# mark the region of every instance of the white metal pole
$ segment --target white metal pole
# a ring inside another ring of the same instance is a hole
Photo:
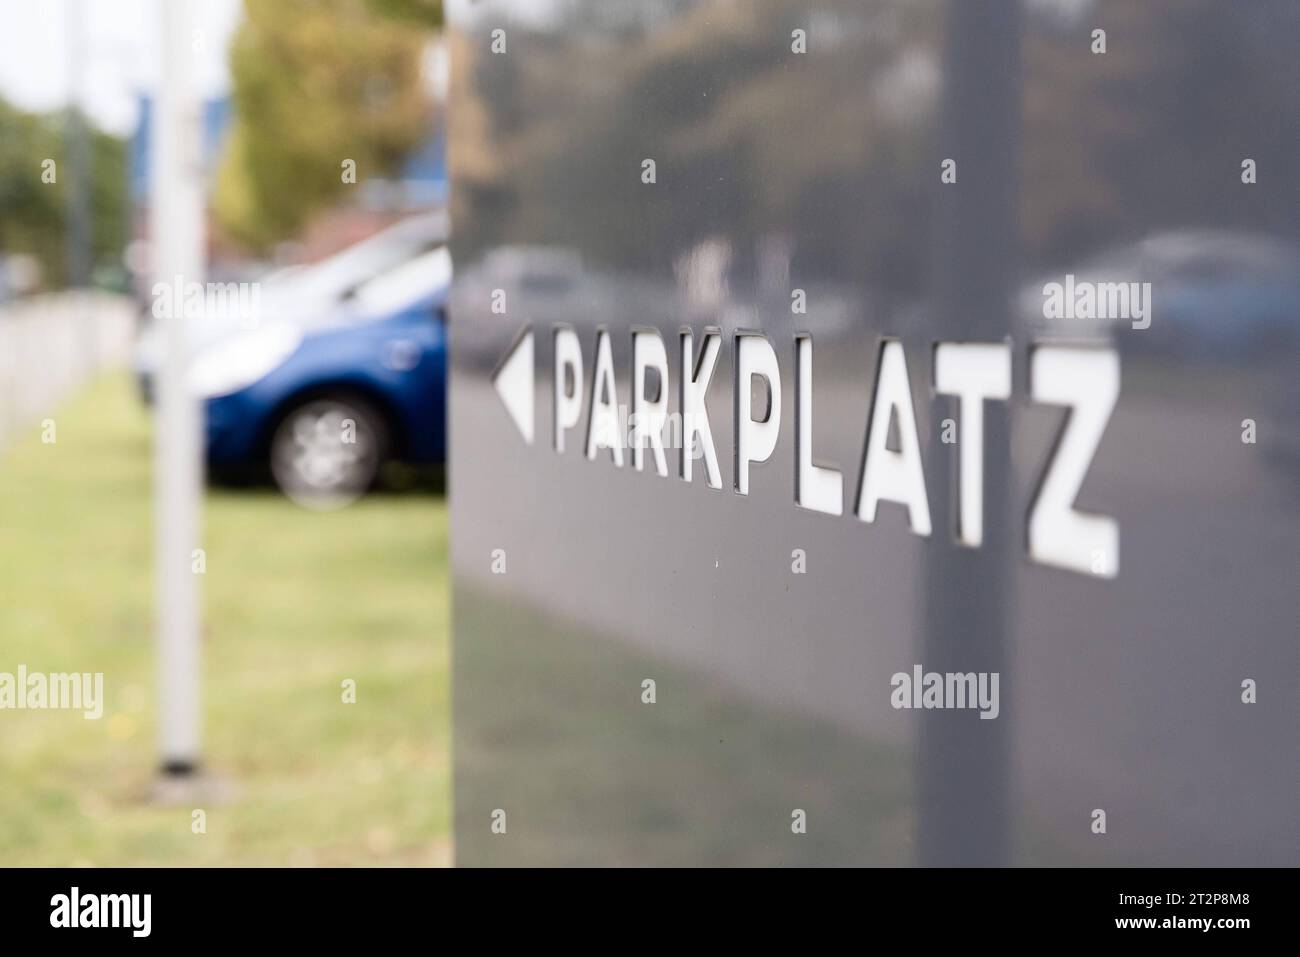
[[[192,551],[199,546],[199,504],[201,473],[198,438],[199,410],[187,384],[188,347],[181,296],[168,297],[173,307],[159,319],[165,326],[165,357],[159,370],[155,432],[155,543],[159,704],[159,738],[163,773],[174,775],[190,774],[198,767],[200,752],[199,631],[196,575],[192,571]],[[161,20],[162,76],[153,99],[150,212],[150,250],[155,282],[168,284],[204,282],[204,205],[201,144],[200,105],[192,85],[191,3],[156,0]]]

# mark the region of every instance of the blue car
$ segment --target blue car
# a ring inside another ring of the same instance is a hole
[[[330,315],[260,322],[255,328],[229,335],[193,356],[190,368],[191,387],[204,402],[206,414],[206,455],[210,470],[220,475],[268,465],[275,482],[288,495],[307,504],[338,505],[359,496],[374,484],[382,463],[391,458],[422,465],[444,462],[447,371],[446,300],[450,282],[450,258],[441,246],[359,286]]]

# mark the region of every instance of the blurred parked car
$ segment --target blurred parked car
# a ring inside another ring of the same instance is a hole
[[[268,466],[277,485],[294,498],[326,502],[354,497],[373,485],[383,461],[394,459],[417,464],[440,464],[445,458],[446,357],[446,300],[451,278],[450,256],[441,246],[363,284],[333,310],[310,321],[278,320],[228,337],[196,355],[190,368],[191,387],[205,401],[207,462],[217,474]]]
[[[1110,247],[1081,262],[1078,266],[1025,284],[1020,291],[1020,314],[1030,329],[1105,337],[1121,347],[1126,359],[1155,359],[1184,367],[1193,362],[1204,368],[1248,367],[1256,373],[1249,400],[1243,391],[1244,407],[1260,418],[1258,442],[1267,459],[1293,475],[1300,458],[1300,434],[1292,425],[1300,411],[1300,377],[1290,374],[1268,377],[1258,374],[1274,362],[1289,363],[1300,335],[1300,248],[1288,240],[1274,236],[1217,229],[1185,229],[1155,233],[1135,242]],[[1150,298],[1146,305],[1149,328],[1133,329],[1128,321],[1048,320],[1043,317],[1044,287],[1047,282],[1064,283],[1067,273],[1078,283],[1150,283]]]
[[[311,265],[284,268],[259,281],[257,316],[250,317],[234,309],[209,310],[200,318],[185,322],[192,356],[233,335],[263,324],[285,321],[311,324],[321,317],[333,315],[361,286],[425,253],[446,246],[449,220],[444,212],[434,212],[408,218],[332,256]],[[152,402],[153,378],[163,354],[163,339],[158,321],[150,321],[136,347],[134,369],[144,402]]]
[[[354,497],[373,485],[383,461],[393,459],[419,464],[440,464],[445,457],[446,303],[451,274],[445,214],[429,214],[406,220],[318,264],[282,271],[263,282],[253,318],[233,306],[185,321],[189,340],[191,389],[203,402],[206,420],[206,461],[213,476],[230,477],[261,473],[267,469],[280,489],[300,500],[327,503]],[[136,348],[135,371],[145,403],[152,402],[154,374],[162,357],[161,323],[154,322]]]
[[[1122,337],[1126,354],[1162,355],[1213,362],[1263,359],[1295,338],[1300,310],[1300,250],[1288,242],[1274,237],[1221,230],[1200,229],[1159,232],[1132,243],[1109,248],[1071,269],[1033,281],[1022,288],[1020,298],[1021,312],[1032,328],[1056,322],[1043,320],[1044,283],[1064,283],[1068,271],[1078,283],[1151,283],[1150,328]],[[1129,323],[1109,321],[1095,323],[1092,330],[1112,337]],[[1087,320],[1065,320],[1066,324],[1086,327]]]

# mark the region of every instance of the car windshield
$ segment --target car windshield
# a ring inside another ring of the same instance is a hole
[[[447,248],[442,246],[414,258],[359,286],[352,300],[360,317],[376,318],[394,314],[427,298],[449,285],[451,278],[451,258]]]
[[[442,246],[446,241],[445,217],[434,215],[417,217],[403,222],[344,250],[318,263],[284,277],[284,281],[292,283],[295,295],[307,297],[342,297],[351,293],[371,278],[426,252]]]

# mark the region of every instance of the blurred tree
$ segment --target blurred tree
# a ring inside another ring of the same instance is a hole
[[[1280,117],[1293,117],[1300,108],[1300,60],[1293,49],[1300,8],[1293,0],[1256,0],[1240,7],[1211,0],[1148,0],[1140,5],[1119,0],[1099,0],[1086,23],[1054,30],[1044,25],[1029,34],[1025,49],[1026,88],[1022,218],[1025,246],[1031,258],[1057,263],[1070,250],[1117,236],[1138,236],[1189,224],[1294,234],[1300,183],[1290,172],[1300,164],[1300,140]],[[1241,160],[1249,155],[1272,169],[1289,171],[1260,189],[1242,190],[1239,178]],[[1094,23],[1107,25],[1113,42],[1105,55],[1093,54],[1086,39]]]
[[[422,80],[423,56],[433,28],[441,23],[441,3],[434,0],[245,0],[245,16],[231,46],[235,120],[218,175],[214,208],[219,224],[234,238],[258,250],[294,235],[314,214],[334,202],[350,186],[344,165],[350,159],[355,165],[355,182],[392,172],[429,131],[433,111]]]
[[[803,276],[858,274],[873,293],[905,299],[925,289],[936,164],[944,133],[937,107],[947,0],[820,0],[825,29],[817,56],[788,57],[783,39],[809,19],[804,0],[754,0],[733,4],[683,4],[680,18],[645,21],[658,8],[598,0],[569,0],[557,13],[563,23],[531,34],[514,27],[511,56],[490,56],[479,31],[453,36],[452,175],[458,242],[471,255],[498,243],[546,241],[580,248],[588,262],[609,267],[667,267],[685,240],[786,230],[796,237],[795,266]],[[1295,235],[1300,196],[1300,140],[1285,121],[1300,109],[1300,59],[1293,50],[1300,5],[1294,0],[1225,4],[1217,0],[1098,0],[1088,7],[1045,1],[1030,5],[1024,43],[1020,213],[1026,264],[1036,271],[1091,246],[1196,225]],[[709,183],[691,207],[656,200],[626,187],[631,169],[653,155],[661,183]],[[1248,155],[1279,175],[1243,190],[1239,163]],[[1089,35],[1096,23],[1110,27],[1110,50],[1093,55]],[[581,38],[582,70],[573,65],[574,38]],[[1073,19],[1058,14],[1074,7],[1088,12]]]
[[[790,58],[784,53],[792,30],[808,22],[804,0],[751,0],[738,4],[675,3],[676,20],[661,10],[597,0],[573,0],[563,8],[563,28],[527,36],[511,56],[490,56],[474,35],[453,38],[452,174],[458,241],[466,252],[528,236],[582,248],[587,261],[604,266],[670,269],[687,232],[697,243],[728,234],[792,231],[799,237],[796,263],[804,276],[856,274],[878,291],[907,297],[919,286],[927,262],[926,231],[915,226],[930,214],[931,168],[923,159],[936,105],[939,67],[931,52],[942,22],[939,0],[824,0],[820,8],[850,42],[828,43],[816,57]],[[661,182],[709,183],[689,208],[644,199],[626,187],[629,165],[654,156]],[[572,36],[583,38],[583,70],[574,69]],[[860,97],[843,96],[845,85],[864,92]],[[520,202],[529,195],[545,195],[547,202]],[[840,241],[846,234],[859,236],[860,245]]]
[[[45,288],[56,288],[64,284],[66,259],[67,178],[72,172],[65,162],[65,118],[60,114],[31,114],[18,110],[0,99],[0,252],[30,254],[40,263]],[[122,140],[92,128],[89,139],[92,176],[91,193],[93,215],[92,264],[119,267],[127,232],[127,203],[126,148]]]
[[[440,28],[443,24],[443,0],[367,0],[368,6],[377,13],[383,16],[398,20],[403,20],[432,29]]]

